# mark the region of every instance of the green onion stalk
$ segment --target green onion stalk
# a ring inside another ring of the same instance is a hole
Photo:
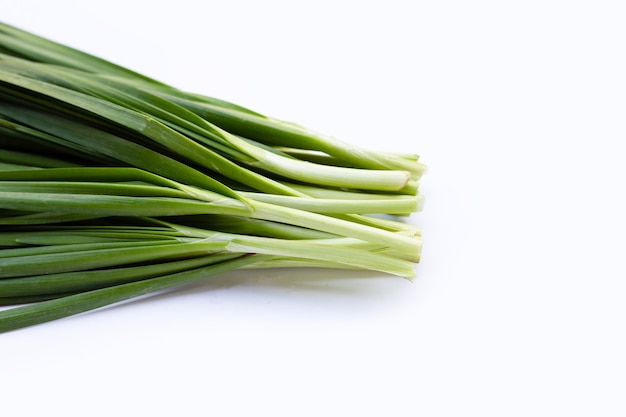
[[[365,150],[294,124],[269,117],[233,103],[177,89],[107,61],[4,24],[0,24],[0,306],[18,306],[0,311],[0,333],[69,316],[234,269],[297,267],[365,269],[412,279],[421,251],[421,230],[400,219],[422,209],[423,200],[418,183],[426,168],[416,155]]]

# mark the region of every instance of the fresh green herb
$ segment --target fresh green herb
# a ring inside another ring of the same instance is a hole
[[[0,305],[26,305],[0,311],[0,332],[57,319],[203,278],[231,269],[292,267],[353,268],[377,271],[412,279],[421,248],[421,234],[418,228],[396,219],[376,215],[407,216],[422,209],[423,199],[418,193],[418,181],[426,169],[416,155],[379,152],[362,149],[293,124],[268,117],[238,105],[202,95],[185,92],[106,61],[0,23]]]

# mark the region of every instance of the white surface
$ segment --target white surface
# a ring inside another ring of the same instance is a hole
[[[86,2],[20,0],[2,5],[2,21],[91,52],[182,88],[226,99],[374,149],[418,152],[431,169],[421,182],[427,206],[411,220],[423,227],[425,247],[415,282],[355,273],[322,274],[312,271],[232,273],[167,294],[0,336],[0,393],[2,416],[123,416],[127,415],[238,416],[626,416],[625,280],[624,116],[626,108],[625,11],[621,1],[573,1],[307,2],[266,1]]]

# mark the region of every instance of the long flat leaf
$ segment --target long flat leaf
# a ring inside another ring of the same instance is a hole
[[[60,273],[5,279],[0,280],[0,296],[5,297],[19,297],[89,290],[166,275],[206,266],[241,256],[240,254],[230,253],[223,253],[176,261],[129,267],[101,269],[97,270]]]
[[[141,262],[152,261],[159,259],[165,259],[177,256],[200,256],[225,249],[227,242],[209,241],[193,243],[164,244],[160,240],[158,243],[150,245],[146,242],[138,246],[132,246],[127,243],[125,247],[77,251],[67,251],[55,253],[39,254],[27,256],[22,255],[10,257],[0,257],[0,277],[7,278],[34,275],[43,271],[50,274],[55,273],[94,269]],[[6,251],[20,251],[23,249],[10,249]]]

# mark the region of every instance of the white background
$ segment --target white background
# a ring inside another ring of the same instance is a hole
[[[2,416],[129,416],[133,415],[236,416],[626,416],[626,316],[625,219],[626,12],[620,1],[291,1],[115,1],[3,1],[1,20],[103,57],[184,89],[226,99],[372,149],[420,153],[430,170],[421,183],[427,206],[410,221],[423,227],[424,249],[415,282],[363,273],[330,273],[307,270],[228,273],[177,291],[0,336],[0,407]]]

